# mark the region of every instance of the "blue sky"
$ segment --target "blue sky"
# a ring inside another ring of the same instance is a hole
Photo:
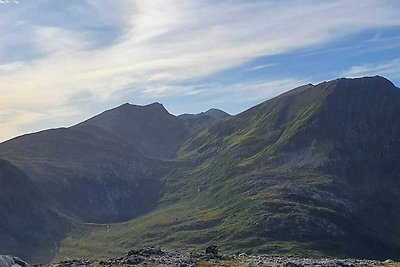
[[[234,114],[302,84],[315,83],[340,77],[356,77],[374,75],[383,75],[399,86],[400,80],[400,0],[373,0],[353,1],[345,0],[271,1],[205,0],[199,1],[181,0],[0,0],[0,128],[0,141],[22,134],[48,128],[71,125],[105,110],[127,102],[134,104],[146,104],[160,101],[173,115],[187,112],[196,113],[214,107],[223,109]]]

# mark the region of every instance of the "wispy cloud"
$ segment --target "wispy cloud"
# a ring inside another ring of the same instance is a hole
[[[27,121],[15,119],[22,115],[30,118],[29,125],[39,124],[47,116],[52,117],[61,109],[69,111],[69,119],[60,116],[60,121],[67,122],[72,118],[79,119],[79,107],[71,105],[70,100],[83,93],[89,95],[93,106],[107,102],[122,91],[149,96],[175,94],[207,94],[208,90],[195,91],[175,85],[190,79],[195,81],[227,69],[235,67],[261,56],[274,55],[323,44],[366,29],[396,26],[400,26],[400,17],[393,5],[397,5],[395,1],[310,1],[306,2],[292,1],[254,1],[250,2],[232,1],[193,1],[181,0],[161,1],[95,0],[67,1],[54,7],[55,1],[21,2],[18,8],[3,12],[0,21],[1,44],[0,49],[0,75],[1,93],[0,104],[10,122],[0,124],[5,134],[1,133],[0,140],[25,131]],[[271,90],[255,81],[255,85],[232,86],[229,90],[244,97],[261,98],[268,94],[260,91]],[[289,77],[284,84],[290,89],[291,83]],[[33,110],[42,115],[29,117]],[[107,31],[111,31],[109,38],[105,38]],[[53,7],[46,11],[46,5]],[[80,116],[88,115],[81,111]],[[12,113],[17,108],[19,113]],[[59,11],[66,9],[67,13]]]
[[[259,65],[249,68],[246,69],[246,71],[254,71],[262,69],[269,67],[271,67],[275,65],[276,64],[272,64],[272,63],[270,64],[265,64]]]
[[[376,63],[372,64],[368,64],[357,66],[355,66],[344,72],[344,76],[349,77],[372,76],[376,75],[380,75],[390,79],[400,79],[400,58],[399,58],[389,61]]]
[[[189,96],[200,95],[203,101],[210,104],[223,103],[221,102],[240,103],[257,100],[262,101],[276,96],[284,92],[306,83],[309,81],[306,79],[294,79],[288,78],[286,79],[274,79],[248,82],[244,83],[240,82],[232,83],[228,85],[215,83],[201,83],[190,85],[176,85],[172,84],[168,85],[151,86],[147,88],[143,88],[136,93],[147,95],[152,95],[161,97],[164,96],[169,95]]]
[[[0,0],[0,4],[19,4],[21,3],[17,0]]]

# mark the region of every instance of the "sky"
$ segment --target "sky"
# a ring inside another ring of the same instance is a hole
[[[72,125],[101,112],[127,102],[141,105],[161,101],[171,114],[197,113],[214,107],[235,114],[302,84],[316,83],[341,77],[356,77],[380,75],[390,79],[396,86],[400,87],[400,0],[334,0],[330,1],[320,0],[259,0],[197,0],[0,0],[0,141],[24,134],[44,129]]]

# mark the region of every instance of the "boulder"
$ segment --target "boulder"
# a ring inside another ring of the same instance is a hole
[[[6,255],[0,255],[0,267],[30,267],[30,265],[24,261],[17,257],[14,257]]]
[[[206,250],[206,254],[212,254],[217,255],[218,253],[218,246],[214,245],[207,247]]]
[[[135,255],[138,255],[142,256],[149,257],[152,255],[162,255],[165,253],[160,249],[162,248],[154,247],[149,247],[147,248],[137,249],[129,251],[125,256],[128,257]]]

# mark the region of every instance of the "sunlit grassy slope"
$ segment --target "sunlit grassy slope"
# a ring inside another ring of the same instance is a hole
[[[164,178],[164,195],[155,209],[147,214],[124,223],[110,225],[109,232],[105,225],[80,225],[61,245],[58,259],[70,256],[107,257],[122,253],[134,247],[153,245],[188,250],[202,250],[207,244],[218,244],[223,252],[282,253],[301,253],[305,255],[327,255],[369,258],[395,258],[400,247],[400,230],[397,224],[400,218],[400,138],[400,92],[390,82],[380,77],[353,80],[343,79],[322,83],[316,86],[308,85],[296,89],[255,107],[241,114],[215,123],[184,144],[177,160],[180,166]]]
[[[168,193],[157,209],[150,213],[125,223],[112,224],[108,230],[106,225],[85,224],[77,228],[68,239],[64,240],[58,259],[69,256],[106,257],[121,254],[134,247],[157,245],[171,249],[202,250],[208,244],[218,244],[224,252],[244,251],[249,252],[273,252],[292,253],[296,251],[311,254],[319,254],[305,244],[291,241],[277,241],[261,235],[259,226],[262,204],[268,202],[272,205],[281,206],[287,205],[284,200],[277,199],[275,194],[279,194],[283,187],[292,185],[281,184],[265,192],[251,192],[250,186],[240,182],[243,177],[238,177],[206,189],[205,183],[194,179],[190,187],[186,188],[185,193],[172,192]],[[321,178],[310,177],[308,182],[314,183]],[[173,187],[179,185],[169,181]],[[326,180],[322,178],[319,182]],[[175,175],[168,178],[176,177]]]

